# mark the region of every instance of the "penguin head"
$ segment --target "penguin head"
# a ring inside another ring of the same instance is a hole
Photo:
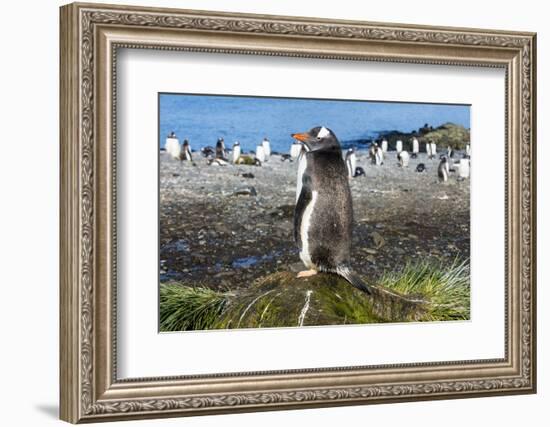
[[[290,134],[293,138],[303,143],[308,152],[319,151],[327,151],[340,150],[340,144],[335,134],[329,129],[323,126],[313,127],[309,132]]]

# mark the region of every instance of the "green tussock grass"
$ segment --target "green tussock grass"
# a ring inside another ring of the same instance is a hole
[[[161,332],[176,331],[200,330],[211,329],[221,316],[226,306],[228,300],[225,294],[201,287],[197,287],[183,286],[179,284],[168,284],[160,286],[160,328]]]
[[[470,319],[470,273],[469,260],[456,260],[450,266],[432,262],[408,263],[399,271],[384,274],[378,282],[378,285],[392,290],[404,295],[417,295],[428,302],[428,310],[423,320],[428,321],[465,320]]]

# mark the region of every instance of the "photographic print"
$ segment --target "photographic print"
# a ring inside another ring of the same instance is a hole
[[[160,330],[164,332],[213,329],[291,327],[395,322],[469,320],[470,294],[470,106],[449,104],[159,93],[159,276]]]

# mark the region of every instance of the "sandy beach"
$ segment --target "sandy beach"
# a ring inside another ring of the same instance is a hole
[[[297,271],[303,269],[293,238],[293,214],[296,195],[296,162],[281,161],[281,155],[274,155],[260,167],[243,165],[209,166],[199,152],[194,153],[195,164],[172,159],[166,152],[160,152],[160,283],[176,280],[193,284],[201,284],[213,289],[230,290],[248,287],[255,279],[277,271]],[[355,220],[352,254],[352,267],[367,279],[375,279],[385,271],[394,271],[410,261],[433,259],[451,262],[454,258],[468,259],[470,250],[470,180],[457,181],[457,173],[451,173],[449,181],[441,184],[436,176],[439,159],[428,160],[423,152],[404,169],[398,166],[395,152],[387,152],[383,166],[372,165],[365,151],[358,151],[358,165],[364,169],[365,175],[350,180]],[[418,162],[427,165],[424,173],[415,172]]]

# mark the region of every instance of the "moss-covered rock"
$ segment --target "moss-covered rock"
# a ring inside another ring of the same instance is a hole
[[[423,139],[430,140],[443,147],[451,146],[454,149],[464,149],[466,145],[470,143],[470,131],[462,126],[451,123],[447,123],[423,135]]]
[[[306,278],[297,278],[294,272],[276,272],[256,281],[246,290],[222,293],[205,288],[195,288],[176,283],[162,285],[160,291],[160,315],[161,331],[274,327],[286,327],[442,320],[460,320],[469,318],[469,264],[465,261],[452,263],[446,270],[430,264],[406,265],[402,270],[386,274],[378,280],[379,285],[371,285],[372,295],[368,295],[356,289],[341,277],[331,274],[319,274]]]
[[[398,131],[391,131],[380,134],[388,141],[389,150],[395,150],[397,140],[403,141],[403,149],[407,151],[412,151],[412,138],[415,136],[422,145],[431,140],[443,149],[449,146],[456,150],[463,150],[467,144],[470,144],[470,130],[460,125],[452,123],[446,123],[436,128],[432,127],[427,124],[416,131],[414,130],[409,133]]]

